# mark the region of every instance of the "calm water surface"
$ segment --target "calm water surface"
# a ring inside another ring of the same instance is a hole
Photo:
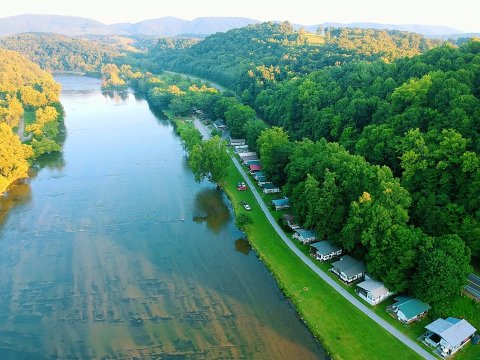
[[[45,158],[27,183],[13,186],[9,195],[0,199],[0,359],[130,359],[134,358],[189,359],[245,358],[266,359],[321,359],[324,353],[277,287],[274,281],[234,225],[232,210],[225,196],[208,183],[196,184],[187,166],[182,149],[171,125],[153,115],[145,101],[132,95],[108,97],[101,95],[97,79],[66,75],[56,77],[63,87],[61,100],[66,110],[66,137],[63,154]]]

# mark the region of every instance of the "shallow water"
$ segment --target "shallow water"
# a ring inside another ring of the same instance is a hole
[[[183,151],[171,125],[166,121],[155,117],[144,100],[133,95],[108,97],[101,94],[98,80],[71,75],[55,76],[63,87],[61,100],[66,112],[66,137],[62,154],[43,158],[27,182],[13,186],[9,194],[0,200],[0,359],[176,358],[183,359],[253,358],[258,359],[322,359],[324,352],[281,293],[272,277],[250,248],[243,235],[234,225],[232,209],[225,196],[209,183],[196,184],[186,162]]]

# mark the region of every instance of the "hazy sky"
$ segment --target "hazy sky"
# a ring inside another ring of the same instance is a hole
[[[131,1],[113,0],[16,0],[4,1],[0,9],[0,17],[29,13],[34,14],[46,14],[73,15],[91,18],[108,24],[118,22],[134,22],[146,19],[168,16],[173,16],[188,19],[204,16],[234,16],[247,17],[260,20],[285,20],[306,25],[317,24],[327,21],[344,22],[373,22],[399,24],[415,23],[433,25],[444,25],[467,31],[480,32],[480,18],[478,14],[479,0],[398,0],[394,1],[382,0],[247,0],[228,1],[224,0],[135,0]]]

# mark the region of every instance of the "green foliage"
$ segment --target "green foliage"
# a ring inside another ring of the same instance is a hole
[[[245,124],[243,130],[245,134],[245,138],[246,142],[250,149],[258,151],[258,147],[257,140],[261,134],[267,127],[265,123],[261,120],[257,119],[249,119]]]
[[[288,22],[278,24],[270,22],[231,30],[225,33],[213,34],[202,41],[161,39],[156,48],[147,55],[152,70],[163,68],[194,74],[217,82],[242,93],[242,100],[249,102],[254,100],[259,91],[279,81],[326,67],[339,65],[359,60],[372,61],[376,59],[391,61],[400,57],[416,55],[436,45],[437,41],[426,39],[421,35],[405,32],[367,29],[343,29],[329,28],[325,36],[306,33],[302,28],[296,32]]]
[[[253,224],[253,219],[249,213],[242,212],[237,214],[236,215],[236,219],[235,223],[238,228],[244,230],[248,225]]]
[[[212,182],[222,186],[226,179],[228,174],[226,164],[230,160],[225,142],[219,136],[215,136],[210,139],[199,144],[194,145],[189,155],[189,164],[195,176],[195,181],[200,182],[206,178]]]
[[[57,34],[47,34],[28,33],[5,37],[0,39],[0,47],[19,52],[32,61],[38,64],[43,69],[53,71],[75,71],[91,73],[94,72],[99,72],[102,64],[111,62],[116,58],[120,57],[121,53],[113,46],[102,44],[98,42],[68,37]]]
[[[202,140],[202,136],[198,130],[194,126],[190,124],[181,123],[177,123],[177,132],[181,138],[183,148],[188,152],[192,151],[195,145],[201,144]]]
[[[56,152],[61,150],[61,146],[53,140],[49,138],[45,137],[44,137],[39,140],[35,139],[32,140],[31,145],[35,155],[35,157],[38,157],[44,154],[47,154],[52,152]]]
[[[478,235],[480,231],[479,213],[480,201],[478,190],[480,183],[480,157],[475,153],[467,149],[468,140],[454,130],[432,130],[425,134],[416,129],[407,133],[401,144],[402,151],[401,164],[403,171],[402,184],[412,193],[413,203],[411,213],[415,224],[419,226],[429,234],[437,236],[453,233],[458,234],[462,238],[475,254],[479,254],[480,246]]]
[[[248,121],[254,121],[256,118],[255,111],[251,107],[244,105],[240,104],[236,104],[229,107],[227,111],[226,110],[224,114],[227,126],[229,130],[232,137],[237,138],[245,138],[246,135],[245,130],[245,126]]]
[[[257,141],[266,176],[275,183],[280,184],[284,184],[286,180],[286,175],[284,171],[286,166],[289,162],[292,151],[292,145],[289,140],[288,135],[282,128],[277,127],[273,127],[263,131]]]
[[[462,286],[466,281],[466,276],[473,270],[469,264],[470,258],[470,250],[460,238],[456,235],[446,235],[438,238],[432,238],[422,244],[418,267],[413,281],[412,288],[414,294],[421,299],[437,306],[441,308],[445,306],[459,295]]]

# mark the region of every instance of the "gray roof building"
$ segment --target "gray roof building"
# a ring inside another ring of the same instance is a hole
[[[344,255],[340,260],[333,263],[332,266],[331,271],[335,273],[340,279],[348,283],[350,283],[356,280],[363,279],[366,269],[365,264],[358,261],[347,255]]]
[[[442,357],[447,357],[452,355],[465,345],[475,333],[476,329],[469,323],[466,320],[450,317],[446,319],[438,319],[426,326],[427,332],[424,336],[424,342],[428,345],[435,347]]]

